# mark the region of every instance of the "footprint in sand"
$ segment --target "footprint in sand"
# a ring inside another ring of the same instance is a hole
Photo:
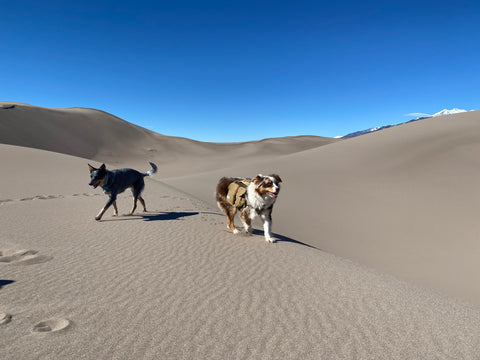
[[[64,319],[52,319],[40,322],[34,326],[32,331],[34,332],[43,333],[50,333],[57,332],[63,330],[64,330],[70,327],[72,323],[70,320]]]
[[[0,325],[2,325],[6,324],[10,322],[12,318],[12,315],[5,313],[0,312]]]
[[[20,199],[20,201],[24,201],[39,200],[47,200],[51,199],[64,198],[64,196],[62,195],[35,195],[37,196],[29,197],[28,197]]]
[[[100,193],[84,193],[82,194],[78,194],[78,196],[82,195],[88,197],[96,196],[100,196],[104,194]]]
[[[38,252],[34,250],[0,250],[0,262],[10,263],[18,265],[29,265],[43,263],[48,261],[52,259],[52,257],[38,254]]]

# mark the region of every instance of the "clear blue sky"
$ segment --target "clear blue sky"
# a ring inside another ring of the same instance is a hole
[[[336,136],[371,127],[407,121],[410,113],[434,113],[446,108],[480,109],[480,1],[410,1],[309,1],[301,0],[143,1],[50,1],[0,0],[0,100],[24,102],[45,107],[86,107],[100,109],[162,134],[180,136],[206,141],[240,141],[282,136],[309,134],[324,136]]]

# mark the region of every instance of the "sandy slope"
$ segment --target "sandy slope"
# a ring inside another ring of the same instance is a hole
[[[92,191],[87,185],[88,177],[85,160],[55,153],[1,145],[3,170],[18,174],[18,193],[9,193],[9,201],[0,204],[2,227],[0,235],[0,320],[7,319],[0,327],[0,352],[13,359],[371,359],[477,359],[479,346],[480,311],[468,304],[452,300],[302,244],[295,239],[282,236],[274,246],[265,243],[261,234],[248,237],[235,237],[225,230],[222,216],[212,207],[166,185],[154,178],[148,179],[144,196],[150,212],[133,216],[107,217],[101,222],[94,221],[93,217],[106,200],[99,190]],[[124,214],[130,206],[130,198],[125,195],[118,200],[120,213]],[[25,179],[26,170],[39,164],[45,165],[34,169],[36,181]],[[54,167],[69,170],[60,184]],[[2,180],[2,189],[9,182]]]
[[[222,175],[253,176],[258,172],[278,172],[284,180],[283,189],[274,212],[274,232],[290,236],[329,252],[352,259],[422,285],[480,304],[480,286],[476,278],[480,270],[480,250],[479,233],[480,193],[477,188],[480,177],[480,112],[469,113],[424,120],[303,152],[285,156],[274,161],[261,161],[188,177],[170,179],[166,181],[214,205],[212,194],[217,179]]]
[[[86,109],[52,110],[18,104],[13,108],[0,110],[0,142],[22,146],[0,144],[0,162],[2,166],[0,201],[0,353],[16,359],[477,359],[480,346],[480,287],[477,282],[479,249],[476,216],[480,206],[476,185],[479,174],[480,114],[474,112],[408,124],[366,136],[318,147],[326,142],[316,137],[274,139],[242,144],[209,144],[155,134],[104,113]],[[267,245],[260,230],[250,237],[230,235],[213,201],[213,191],[219,175],[252,176],[259,172],[278,172],[285,182],[274,212],[274,231],[280,241]],[[125,216],[131,205],[128,193],[118,198],[120,217],[111,217],[110,210],[101,223],[92,219],[107,200],[100,190],[89,189],[87,163],[93,160],[113,166],[132,166],[143,171],[148,169],[147,159],[159,163],[159,175],[148,179],[144,195],[149,213]]]

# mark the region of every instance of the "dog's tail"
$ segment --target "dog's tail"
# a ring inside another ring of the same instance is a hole
[[[142,174],[145,176],[150,176],[154,175],[157,171],[158,168],[157,167],[154,163],[150,162],[149,163],[152,169]]]

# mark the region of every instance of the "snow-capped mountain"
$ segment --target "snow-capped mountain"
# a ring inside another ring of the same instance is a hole
[[[467,112],[466,110],[455,108],[454,108],[450,110],[446,109],[443,109],[443,110],[432,115],[432,117],[434,117],[446,115],[450,115],[454,114]]]
[[[379,127],[374,127],[369,129],[358,131],[342,136],[341,138],[350,138],[360,136],[365,134],[374,132],[378,131],[395,126],[404,124],[410,122],[416,121],[428,118],[455,114],[467,112],[467,110],[460,109],[456,108],[454,108],[450,110],[448,109],[443,109],[443,110],[432,115],[427,114],[424,116],[413,119],[406,122],[395,125],[387,125]]]
[[[369,129],[357,131],[340,137],[338,138],[350,138],[360,136],[365,134],[374,132],[379,131],[396,125],[385,125],[387,126],[378,127],[374,127]]]

